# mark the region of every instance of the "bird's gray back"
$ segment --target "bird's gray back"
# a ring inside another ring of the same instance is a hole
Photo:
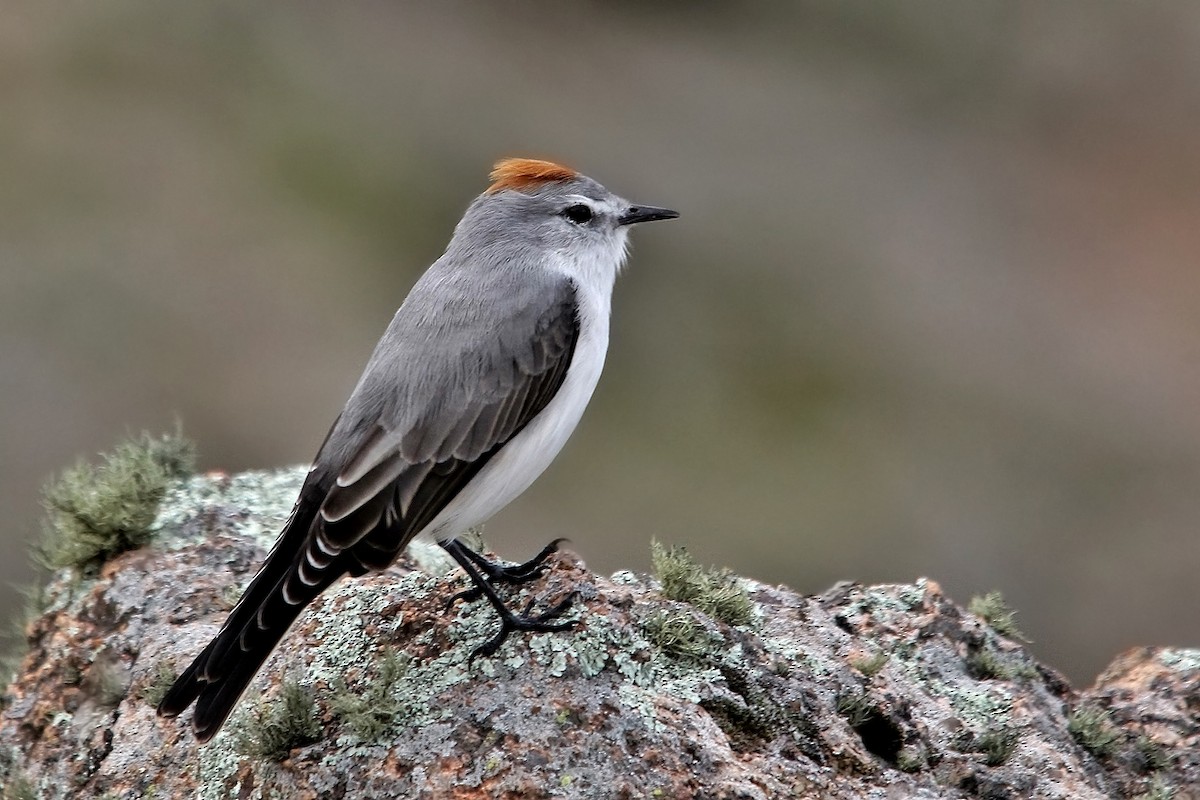
[[[420,278],[392,320],[371,357],[362,377],[316,461],[337,473],[358,448],[363,439],[379,427],[403,435],[438,426],[438,420],[456,420],[468,406],[496,401],[510,392],[522,373],[539,372],[547,356],[540,337],[532,335],[560,314],[561,305],[574,299],[571,281],[535,258],[531,248],[517,244],[497,253],[494,248],[480,248],[470,252],[452,247]]]

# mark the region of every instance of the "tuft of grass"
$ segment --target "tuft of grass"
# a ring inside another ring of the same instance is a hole
[[[873,711],[870,697],[865,693],[844,693],[837,698],[836,709],[838,714],[845,718],[852,728],[859,728],[869,719]]]
[[[656,541],[651,542],[652,567],[662,587],[662,595],[668,599],[689,603],[704,613],[729,625],[742,625],[750,623],[753,617],[753,602],[736,577],[727,570],[699,567],[684,547],[665,547]]]
[[[899,752],[896,759],[896,767],[903,772],[912,773],[920,771],[925,768],[928,764],[927,756],[921,748],[915,747],[904,747]]]
[[[849,665],[866,677],[872,677],[879,673],[890,660],[890,654],[882,651],[869,655],[855,655],[848,658]]]
[[[1133,797],[1132,800],[1173,800],[1176,796],[1176,790],[1165,782],[1161,777],[1154,777],[1146,791]]]
[[[378,741],[405,714],[405,708],[394,692],[395,683],[407,672],[408,664],[391,648],[386,648],[375,676],[357,693],[350,689],[344,679],[336,680],[330,702],[333,712],[359,739],[369,742]]]
[[[1002,765],[1010,758],[1020,739],[1020,731],[1014,728],[1001,728],[986,731],[976,738],[973,750],[983,755],[986,765],[994,767]]]
[[[659,648],[668,656],[676,659],[703,662],[709,661],[717,642],[699,621],[685,611],[659,610],[648,616],[642,623],[643,630],[648,640]]]
[[[34,549],[35,559],[46,568],[93,568],[118,553],[145,545],[160,501],[171,482],[191,472],[195,458],[195,446],[178,432],[155,438],[147,433],[118,445],[111,453],[102,456],[102,463],[93,466],[80,461],[46,485],[43,500],[48,515],[42,540]]]
[[[319,740],[322,731],[311,689],[292,679],[284,679],[280,686],[279,696],[275,702],[261,701],[253,709],[245,731],[239,739],[238,748],[248,756],[279,761],[284,760],[293,748],[313,743]]]
[[[1068,731],[1079,744],[1098,758],[1107,759],[1115,753],[1117,744],[1123,734],[1113,726],[1108,712],[1098,708],[1078,708],[1068,716]]]
[[[1009,681],[1017,679],[1027,679],[1037,676],[1036,669],[1030,665],[1015,659],[1006,657],[990,647],[982,646],[970,653],[966,660],[968,673],[977,680],[993,679]]]
[[[1031,642],[1019,628],[1015,621],[1015,611],[1008,607],[1001,593],[997,591],[993,591],[981,596],[974,596],[969,604],[968,610],[981,618],[997,633],[1011,639],[1026,642]]]
[[[1173,760],[1169,752],[1160,744],[1148,736],[1140,734],[1134,742],[1135,765],[1143,772],[1150,772],[1162,770],[1171,766]]]
[[[179,675],[166,660],[157,662],[151,679],[144,685],[139,693],[139,698],[151,706],[156,708]]]

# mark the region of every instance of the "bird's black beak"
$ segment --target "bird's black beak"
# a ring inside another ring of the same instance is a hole
[[[618,219],[618,224],[625,225],[651,221],[673,219],[680,216],[678,212],[663,208],[648,206],[630,206]]]

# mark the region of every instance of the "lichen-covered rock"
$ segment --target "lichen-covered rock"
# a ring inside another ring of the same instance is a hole
[[[749,622],[732,626],[681,602],[665,599],[656,580],[626,572],[600,578],[563,553],[548,576],[519,594],[553,599],[578,591],[575,632],[512,636],[493,658],[468,659],[473,648],[492,633],[497,620],[484,602],[442,610],[466,581],[435,548],[417,547],[388,573],[335,585],[299,619],[218,738],[198,748],[187,721],[158,719],[152,706],[163,686],[211,637],[264,555],[291,505],[302,471],[195,477],[171,491],[160,509],[152,545],[112,558],[93,578],[58,572],[46,590],[44,610],[27,629],[30,648],[0,706],[0,775],[7,797],[392,798],[965,798],[1200,798],[1200,650],[1143,649],[1121,656],[1090,691],[1080,694],[1023,649],[947,599],[934,582],[872,587],[843,584],[818,597],[739,579],[752,604]]]

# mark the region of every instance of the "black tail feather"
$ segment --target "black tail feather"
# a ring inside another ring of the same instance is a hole
[[[204,743],[216,734],[259,669],[306,605],[347,571],[340,560],[322,572],[318,585],[308,587],[295,578],[298,559],[304,558],[304,543],[315,520],[318,504],[306,500],[311,494],[304,490],[281,534],[264,563],[216,636],[179,676],[164,696],[157,709],[159,716],[176,717],[196,702],[193,724],[198,739]],[[293,603],[285,600],[283,588],[286,581]]]
[[[193,727],[199,742],[206,742],[218,732],[256,674],[305,607],[319,594],[335,582],[342,573],[327,573],[321,584],[311,587],[305,586],[303,594],[290,603],[283,596],[283,578],[261,606],[263,625],[258,625],[259,609],[251,609],[238,616],[249,616],[244,622],[231,616],[230,621],[179,677],[158,706],[158,713],[163,716],[177,716],[195,701]]]

